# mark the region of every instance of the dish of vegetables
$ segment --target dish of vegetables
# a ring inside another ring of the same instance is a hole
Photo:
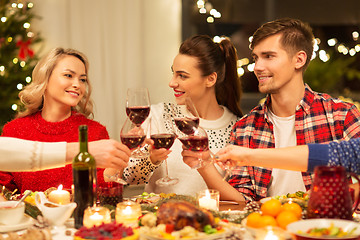
[[[360,224],[356,222],[348,220],[336,219],[307,219],[292,223],[287,226],[287,230],[295,235],[297,239],[311,240],[316,239],[328,239],[326,240],[335,239],[347,239],[345,240],[354,239],[358,239],[360,235]]]

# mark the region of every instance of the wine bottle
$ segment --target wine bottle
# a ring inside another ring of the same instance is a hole
[[[75,228],[80,228],[83,224],[83,219],[84,211],[88,206],[93,206],[96,200],[96,188],[97,184],[96,179],[96,163],[94,158],[88,151],[88,127],[85,125],[80,125],[79,128],[79,139],[80,151],[74,158],[72,164],[73,173],[74,195],[74,201],[76,202],[77,206],[74,211]]]

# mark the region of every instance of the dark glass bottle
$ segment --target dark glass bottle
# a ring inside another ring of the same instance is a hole
[[[93,206],[96,200],[96,188],[97,184],[96,171],[96,163],[94,158],[88,151],[88,127],[85,125],[81,125],[79,128],[79,138],[80,152],[74,158],[72,164],[73,173],[74,195],[74,201],[78,204],[74,211],[75,228],[80,228],[83,224],[83,219],[84,211],[88,206]]]

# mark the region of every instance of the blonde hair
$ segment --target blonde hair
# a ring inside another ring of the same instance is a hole
[[[73,56],[77,58],[82,61],[85,66],[86,75],[88,75],[89,63],[87,57],[82,53],[76,50],[72,49],[55,48],[46,55],[39,60],[32,73],[32,82],[28,85],[19,93],[19,97],[21,102],[24,106],[24,110],[19,112],[16,117],[24,117],[35,113],[41,110],[43,106],[44,96],[45,91],[50,77],[56,65],[60,59],[64,56]],[[71,109],[74,110],[85,115],[87,117],[93,117],[93,102],[90,97],[92,90],[92,88],[89,80],[89,76],[87,76],[87,81],[86,83],[87,87],[83,98],[79,101],[78,105]]]

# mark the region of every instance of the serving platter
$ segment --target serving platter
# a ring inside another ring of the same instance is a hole
[[[218,240],[235,239],[234,236],[240,237],[240,239],[253,240],[254,240],[254,236],[247,229],[240,226],[235,226],[230,227],[223,232],[219,233],[212,234],[199,236],[195,237],[173,238],[179,240],[183,239],[190,240]],[[140,232],[140,239],[147,240],[163,240],[168,239],[170,238],[156,236],[147,234],[148,233]]]

